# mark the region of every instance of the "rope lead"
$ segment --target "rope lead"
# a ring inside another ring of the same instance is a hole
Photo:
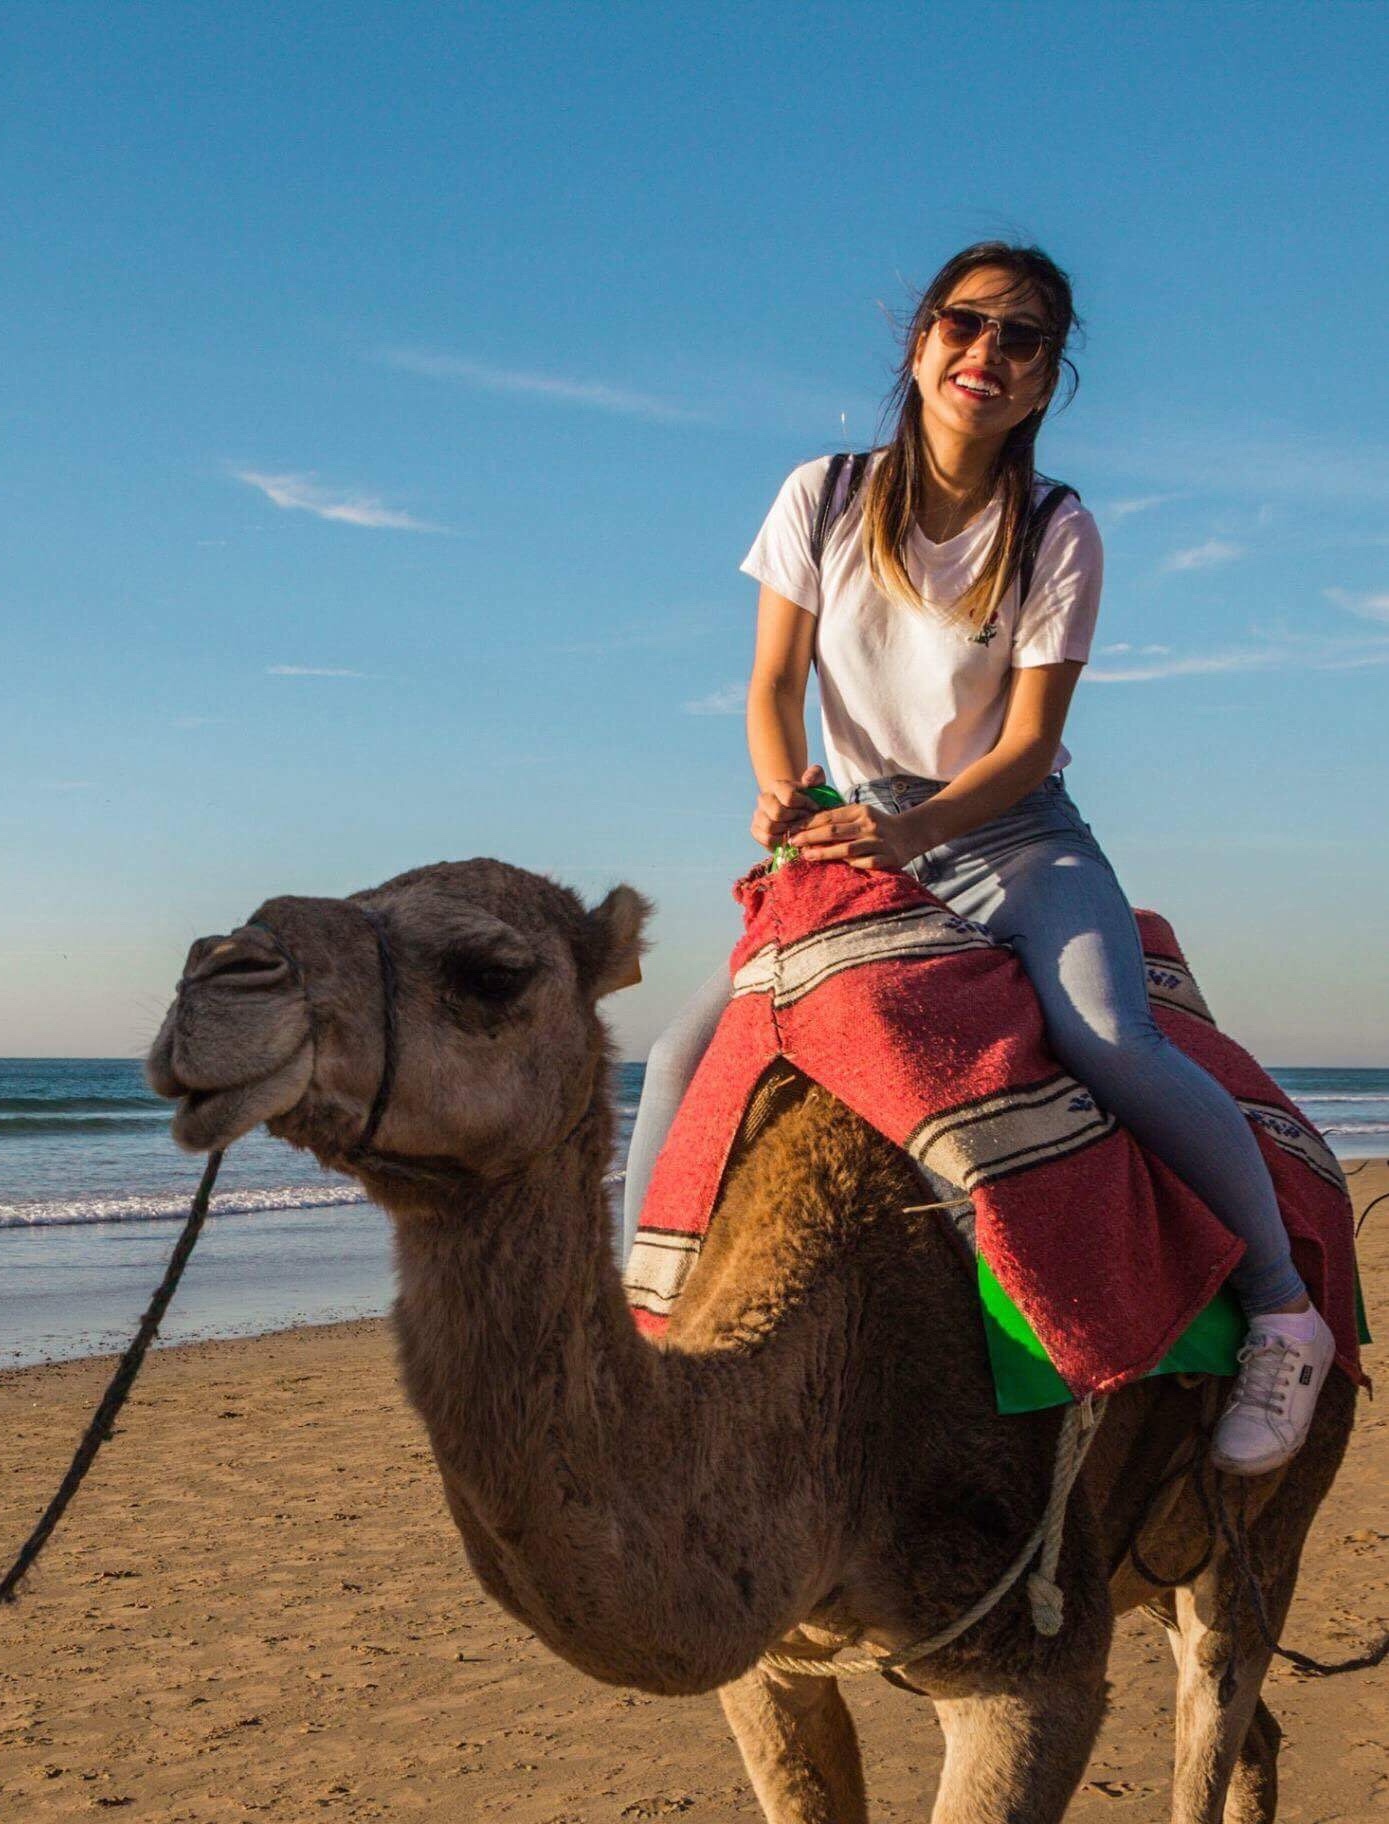
[[[13,1603],[18,1585],[34,1563],[87,1474],[103,1442],[112,1435],[116,1419],[128,1395],[174,1293],[203,1226],[223,1154],[217,1151],[211,1153],[182,1231],[174,1247],[164,1275],[85,1432],[56,1494],[0,1583],[0,1603]]]

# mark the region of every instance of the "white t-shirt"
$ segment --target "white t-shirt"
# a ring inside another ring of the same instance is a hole
[[[1038,553],[1030,597],[1020,615],[1016,578],[1003,599],[988,639],[951,616],[951,605],[981,568],[998,522],[997,496],[958,536],[936,545],[914,529],[907,552],[908,573],[924,599],[916,611],[887,599],[872,582],[862,545],[861,524],[866,482],[827,539],[818,576],[809,543],[830,457],[825,456],[797,467],[783,485],[741,569],[817,617],[816,650],[828,771],[840,792],[866,780],[901,773],[946,782],[994,747],[1001,732],[1011,669],[1088,658],[1102,585],[1102,545],[1093,516],[1071,495],[1052,514]],[[1071,759],[1063,746],[1055,758],[1058,769]],[[1034,498],[1041,498],[1049,484],[1039,480]]]

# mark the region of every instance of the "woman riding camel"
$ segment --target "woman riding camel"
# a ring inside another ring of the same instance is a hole
[[[826,492],[831,458],[804,463],[788,476],[742,568],[761,584],[747,718],[749,750],[759,789],[751,835],[767,849],[790,840],[805,859],[908,871],[944,903],[1013,947],[1037,993],[1053,1055],[1247,1245],[1230,1281],[1250,1321],[1238,1379],[1215,1433],[1211,1460],[1232,1473],[1258,1474],[1287,1462],[1304,1441],[1335,1344],[1296,1270],[1270,1177],[1246,1118],[1228,1092],[1162,1034],[1151,1015],[1136,921],[1116,875],[1064,784],[1063,722],[1093,636],[1101,589],[1102,543],[1090,512],[1035,473],[1034,442],[1068,362],[1066,344],[1077,322],[1068,277],[1039,249],[983,242],[951,258],[926,290],[912,318],[891,405],[899,408],[892,438],[859,472],[836,465],[834,499]],[[629,1238],[657,1155],[685,1090],[729,999],[729,974],[720,968],[652,1046],[629,1156],[625,1197]],[[808,760],[803,696],[812,659],[818,665],[825,752],[843,807],[821,810],[804,790],[825,778]],[[1020,601],[1030,523],[1033,528],[1030,587]],[[1038,509],[1050,515],[1036,544]]]

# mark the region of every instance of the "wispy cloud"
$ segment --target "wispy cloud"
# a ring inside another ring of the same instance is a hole
[[[320,485],[315,474],[293,472],[273,473],[249,469],[233,470],[236,479],[260,491],[276,506],[284,510],[306,512],[325,520],[367,528],[417,532],[444,532],[446,528],[423,521],[406,512],[388,507],[377,497],[357,491],[326,488]]]
[[[266,667],[266,675],[284,677],[300,677],[366,680],[371,675],[362,671],[348,668],[301,666],[303,665],[274,665]]]
[[[1335,671],[1361,669],[1389,664],[1389,639],[1365,646],[1358,651],[1330,652],[1310,655],[1305,649],[1288,656],[1288,663],[1305,669]]]
[[[732,715],[742,713],[746,703],[747,686],[743,681],[726,685],[704,697],[685,702],[683,708],[686,713],[698,715]]]
[[[1118,642],[1101,646],[1095,650],[1103,656],[1136,653],[1140,655],[1162,655],[1170,653],[1171,648],[1161,644],[1145,644],[1137,647],[1128,642]]]
[[[462,384],[488,391],[525,395],[658,422],[696,422],[704,415],[679,403],[648,393],[581,378],[501,367],[460,356],[403,348],[386,349],[381,358],[392,367],[429,378]]]
[[[1084,676],[1092,683],[1120,683],[1145,682],[1176,677],[1266,669],[1282,662],[1284,656],[1271,649],[1252,648],[1186,656],[1170,654],[1145,661],[1116,665],[1088,666]]]
[[[1169,571],[1187,571],[1211,568],[1236,560],[1244,555],[1244,547],[1226,540],[1212,538],[1198,545],[1177,550],[1170,555],[1165,562],[1163,568]]]
[[[1140,648],[1133,658],[1116,664],[1088,665],[1082,677],[1089,682],[1105,684],[1150,682],[1183,677],[1296,669],[1302,671],[1344,671],[1389,664],[1389,637],[1352,641],[1329,636],[1270,640],[1260,644],[1195,654],[1180,654],[1161,649]]]
[[[1389,592],[1353,592],[1338,588],[1329,588],[1324,591],[1326,599],[1360,617],[1379,622],[1389,622]]]
[[[1160,485],[1179,475],[1187,492],[1265,501],[1327,501],[1337,509],[1389,500],[1389,441],[1330,436],[1273,425],[1234,435],[1224,424],[1183,424],[1173,420],[1146,425],[1143,439],[1135,441],[1130,427],[1074,440],[1068,447],[1094,470],[1133,478],[1136,483]]]
[[[558,642],[548,647],[549,652],[570,655],[590,654],[601,655],[630,650],[661,650],[682,645],[707,634],[707,620],[685,619],[651,627],[617,630],[608,635],[585,640]]]
[[[1182,497],[1177,493],[1156,493],[1121,499],[1104,503],[1098,508],[1098,517],[1103,524],[1113,527],[1134,516],[1147,512]]]

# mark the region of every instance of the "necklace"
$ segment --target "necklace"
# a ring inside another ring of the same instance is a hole
[[[987,503],[980,500],[980,489],[977,485],[956,502],[940,538],[934,538],[931,542],[941,544],[949,542],[962,531],[972,515]]]

